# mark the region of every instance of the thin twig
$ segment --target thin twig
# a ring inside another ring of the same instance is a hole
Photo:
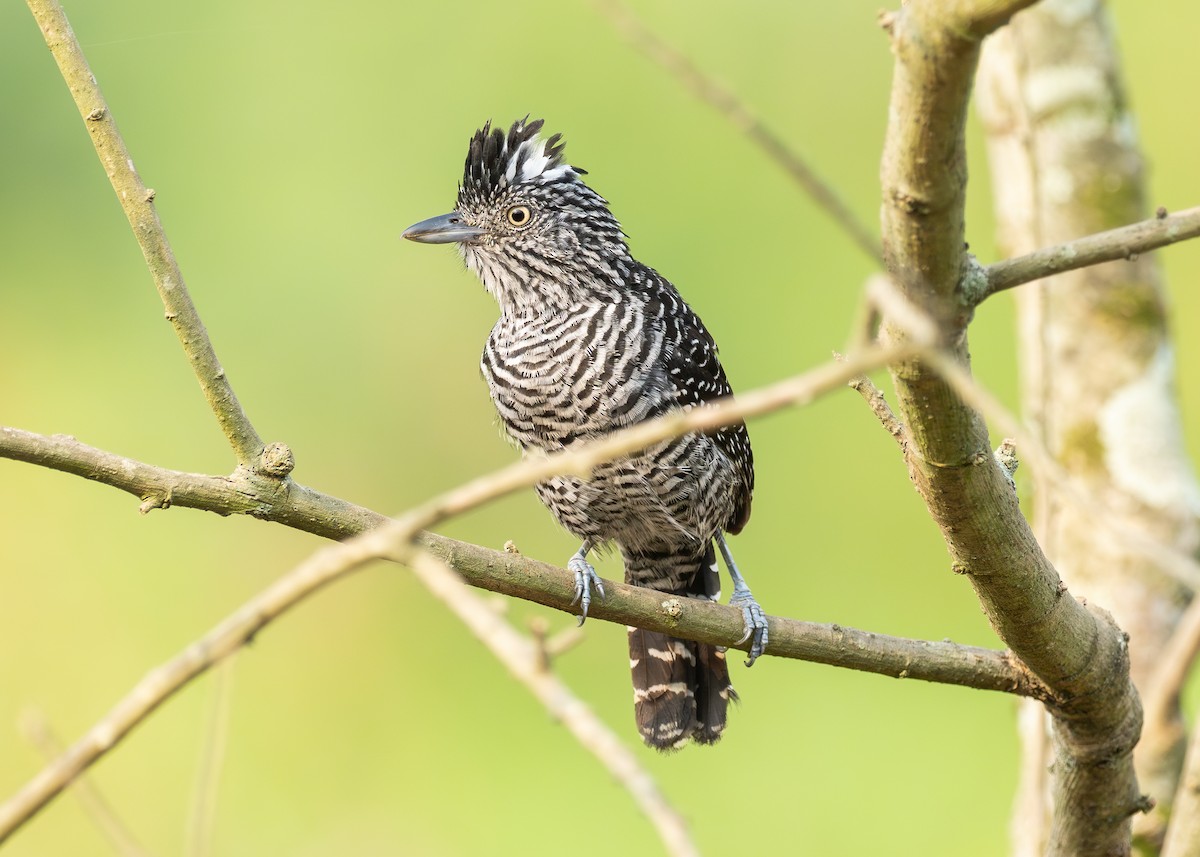
[[[207,857],[211,853],[221,772],[226,752],[234,673],[235,659],[225,659],[215,670],[208,730],[203,743],[188,826],[187,851],[188,857]]]
[[[1184,764],[1177,791],[1172,804],[1170,822],[1166,832],[1166,838],[1160,853],[1162,857],[1200,857],[1200,718],[1192,727]]]
[[[263,444],[235,395],[193,303],[153,203],[155,192],[146,187],[133,165],[132,157],[119,133],[111,112],[60,4],[54,0],[26,0],[80,112],[102,164],[143,253],[163,305],[210,406],[241,465],[256,469]]]
[[[71,784],[71,791],[88,817],[92,820],[116,853],[124,857],[151,857],[151,853],[139,843],[89,778],[81,776]],[[27,739],[48,761],[56,759],[62,752],[62,746],[42,711],[31,708],[22,713],[21,726]]]
[[[235,651],[270,621],[337,576],[360,566],[379,554],[369,532],[362,538],[323,548],[169,661],[148,673],[127,695],[81,738],[31,780],[0,808],[0,845],[94,762],[114,747],[137,725],[175,693],[197,676]]]
[[[849,386],[861,395],[881,424],[899,445],[903,449],[907,442],[906,429],[889,405],[883,392],[866,374],[855,377],[849,382]]]
[[[1137,255],[1171,244],[1200,236],[1200,207],[1194,207],[1171,215],[1162,210],[1154,218],[1081,238],[987,266],[982,270],[986,285],[974,295],[967,288],[967,297],[977,303],[996,293],[1055,274],[1121,259],[1133,260]]]
[[[922,352],[920,359],[930,366],[955,392],[967,404],[996,423],[1003,433],[1014,439],[1021,455],[1036,469],[1048,477],[1047,484],[1096,520],[1104,521],[1108,534],[1123,541],[1128,548],[1152,560],[1166,573],[1195,590],[1200,590],[1200,563],[1192,556],[1168,545],[1130,526],[1120,514],[1109,509],[1079,484],[1077,479],[1049,452],[1039,438],[993,394],[975,380],[968,370],[940,350],[929,348]],[[931,323],[929,317],[902,295],[886,276],[876,275],[869,278],[867,291],[891,322],[901,327],[916,341],[928,337]],[[893,426],[885,420],[884,425],[891,434]]]
[[[1143,705],[1147,724],[1164,729],[1174,729],[1179,715],[1179,699],[1200,650],[1200,598],[1194,598],[1178,621],[1166,647],[1161,653],[1154,671],[1142,692]]]
[[[860,249],[874,262],[879,263],[882,258],[882,249],[878,237],[866,228],[830,186],[818,176],[798,154],[751,112],[743,102],[700,69],[689,59],[658,37],[620,0],[595,0],[596,7],[610,19],[619,32],[640,51],[672,74],[696,96],[722,114],[792,178],[843,230]]]
[[[1076,506],[1092,513],[1097,521],[1104,521],[1109,535],[1122,540],[1129,548],[1154,561],[1164,573],[1169,574],[1193,589],[1200,589],[1200,561],[1135,529],[1079,485],[1077,480],[1055,459],[1031,431],[989,391],[977,382],[960,364],[935,351],[930,351],[922,357],[967,403],[994,421],[1004,433],[1015,440],[1021,455],[1042,472],[1050,477],[1048,484]]]
[[[445,603],[459,618],[501,661],[513,677],[526,686],[554,718],[562,722],[583,747],[593,755],[633,797],[638,806],[654,825],[668,853],[677,857],[698,857],[699,852],[688,831],[685,820],[665,798],[650,774],[638,761],[634,753],[544,664],[544,654],[536,643],[518,633],[512,626],[465,586],[461,578],[450,566],[430,553],[424,550],[415,552],[407,564],[431,592]]]

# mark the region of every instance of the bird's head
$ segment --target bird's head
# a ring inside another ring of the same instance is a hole
[[[474,270],[504,310],[523,310],[567,303],[587,297],[585,293],[610,284],[630,260],[624,235],[604,200],[581,180],[585,171],[564,162],[561,135],[540,136],[543,120],[520,120],[507,131],[485,124],[471,139],[455,211],[414,224],[402,236],[421,243],[456,243],[468,267]]]

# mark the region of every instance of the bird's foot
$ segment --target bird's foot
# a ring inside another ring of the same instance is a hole
[[[741,607],[743,612],[745,633],[738,642],[739,645],[752,639],[748,660],[744,664],[749,667],[765,652],[768,642],[768,626],[766,614],[746,586],[737,586],[730,601],[730,606]]]
[[[575,585],[573,598],[571,604],[580,603],[581,611],[578,624],[582,625],[586,619],[592,596],[593,587],[598,596],[603,598],[605,593],[602,583],[593,566],[587,562],[582,551],[572,556],[567,565],[568,570],[573,572]]]
[[[768,642],[768,625],[766,615],[752,595],[744,577],[740,573],[729,548],[722,533],[718,532],[715,537],[734,585],[734,589],[730,602],[731,606],[742,607],[745,632],[738,645],[752,639],[749,657],[745,664],[748,668],[765,652]]]

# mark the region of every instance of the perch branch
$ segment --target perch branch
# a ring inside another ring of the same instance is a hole
[[[26,0],[80,112],[97,153],[141,249],[165,309],[166,317],[171,323],[208,402],[241,465],[256,469],[263,444],[234,393],[193,303],[153,203],[155,192],[144,185],[63,9],[56,0]]]
[[[519,596],[571,613],[574,581],[569,573],[552,566],[427,534],[418,546],[408,541],[415,534],[410,518],[387,520],[355,537],[320,550],[163,665],[151,671],[95,726],[0,808],[0,845],[83,771],[118,744],[130,731],[180,689],[258,634],[269,623],[318,590],[381,556],[428,570],[425,551],[441,556],[473,584]],[[936,642],[900,639],[846,628],[768,617],[773,640],[768,654],[841,665],[871,672],[1008,692],[1048,699],[1045,688],[1006,653]],[[591,618],[636,625],[718,645],[736,646],[744,633],[741,609],[704,600],[667,597],[653,590],[606,581],[606,597],[593,605]]]
[[[166,471],[96,450],[65,437],[46,437],[13,429],[0,429],[0,455],[87,476],[143,497],[143,510],[170,503],[226,513],[241,512],[334,537],[358,536],[322,550],[235,613],[171,661],[153,671],[93,729],[0,809],[0,843],[171,695],[304,598],[377,556],[410,563],[426,549],[442,557],[471,583],[571,612],[573,578],[559,568],[420,532],[423,527],[558,472],[584,472],[601,461],[690,430],[713,428],[751,415],[806,401],[848,382],[855,375],[906,356],[907,348],[877,348],[719,405],[649,422],[569,452],[516,464],[440,497],[393,521],[295,484],[239,472],[228,478]],[[1044,687],[1006,654],[940,643],[907,640],[771,617],[771,654],[837,664],[877,673],[953,683],[1050,699]],[[740,609],[697,599],[664,598],[660,592],[608,582],[608,595],[593,606],[592,616],[724,646],[742,648],[743,620]]]
[[[425,551],[442,557],[472,584],[527,598],[572,613],[573,579],[567,571],[541,563],[426,534],[418,547],[409,541],[414,531],[406,519],[381,519],[381,526],[317,552],[167,662],[147,674],[108,714],[0,808],[0,845],[88,767],[116,746],[131,730],[189,682],[249,641],[271,622],[319,589],[382,556],[428,570]],[[840,627],[768,617],[773,641],[767,654],[840,665],[871,672],[1008,692],[1048,700],[1045,688],[1007,654],[942,642],[907,640]],[[590,617],[669,632],[673,635],[731,647],[739,645],[744,622],[739,608],[698,599],[664,597],[662,592],[606,581],[606,597],[593,604]]]

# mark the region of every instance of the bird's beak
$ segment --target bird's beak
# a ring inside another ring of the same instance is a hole
[[[411,226],[402,233],[404,238],[421,243],[436,244],[459,242],[470,242],[484,234],[484,230],[467,224],[459,212],[454,212],[424,220]]]

